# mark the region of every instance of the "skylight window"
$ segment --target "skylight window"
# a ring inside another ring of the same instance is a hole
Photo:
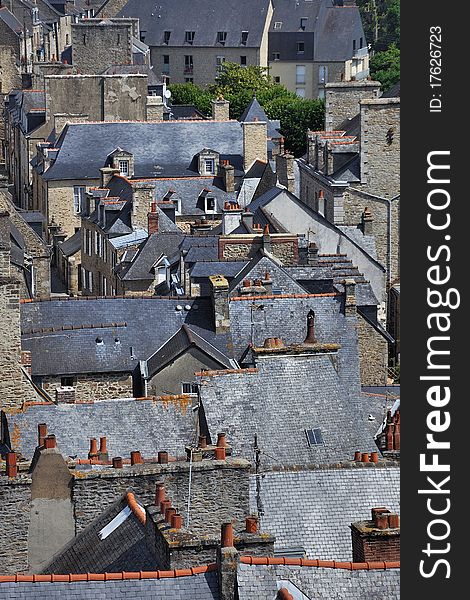
[[[321,429],[319,428],[315,428],[313,429],[306,429],[305,432],[307,439],[307,440],[309,447],[324,444],[323,438],[322,436]]]

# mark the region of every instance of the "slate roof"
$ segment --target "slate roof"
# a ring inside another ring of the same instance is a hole
[[[193,105],[178,105],[174,104],[176,105],[171,105],[170,110],[172,114],[174,119],[207,119],[207,117],[202,113]]]
[[[10,431],[16,430],[21,433],[17,449],[26,457],[32,457],[37,443],[37,427],[39,423],[47,423],[48,430],[56,435],[58,448],[64,456],[78,456],[78,458],[87,458],[91,438],[106,436],[108,449],[110,457],[117,456],[128,458],[133,450],[140,450],[144,458],[155,458],[160,450],[165,450],[174,456],[184,455],[184,444],[196,443],[196,426],[197,412],[191,410],[191,399],[186,400],[153,400],[117,399],[97,401],[93,403],[35,405],[28,407],[24,412],[9,416]],[[94,466],[89,468],[100,470],[107,467]]]
[[[243,145],[241,124],[236,121],[180,121],[144,122],[124,121],[116,122],[69,123],[64,128],[56,144],[58,151],[56,161],[42,176],[47,180],[80,179],[100,179],[100,168],[104,166],[107,158],[118,146],[134,155],[135,167],[134,178],[186,177],[198,175],[194,156],[205,148],[212,148],[220,153],[220,159],[230,161],[238,172],[242,170]]]
[[[192,278],[202,278],[218,274],[230,279],[236,276],[243,268],[248,263],[245,261],[231,261],[205,260],[201,260],[195,263],[194,263],[190,270],[190,274]]]
[[[128,508],[127,497],[123,495],[96,518],[83,530],[55,555],[53,559],[42,572],[46,574],[93,573],[111,573],[125,571],[150,571],[155,568],[156,562],[155,551],[146,543],[145,528],[132,511],[125,520],[104,539],[100,539],[99,532],[107,525],[124,509]]]
[[[181,232],[177,233],[172,233],[158,233],[150,235],[140,247],[137,254],[127,269],[119,273],[120,278],[127,281],[152,280],[156,277],[152,271],[152,267],[163,254],[168,258],[173,257],[178,252],[179,246],[185,234]]]
[[[279,131],[280,125],[280,121],[271,121],[266,114],[256,97],[254,97],[246,108],[239,120],[241,122],[251,122],[255,120],[263,121],[267,123],[268,138],[278,138],[283,137]]]
[[[209,0],[179,0],[177,7],[172,0],[159,0],[158,9],[152,0],[130,0],[117,16],[136,17],[140,19],[140,29],[145,32],[145,43],[151,46],[164,46],[164,31],[171,31],[169,47],[182,46],[191,48],[191,44],[185,44],[185,30],[191,30],[195,32],[193,47],[224,47],[216,43],[218,31],[227,31],[225,47],[245,47],[241,43],[242,31],[249,31],[246,47],[259,47],[261,43],[269,5],[268,0],[242,0],[235,4],[227,3],[222,11],[219,4]],[[189,24],[185,17],[189,14],[193,15]]]
[[[270,32],[274,31],[289,32],[295,32],[300,30],[300,21],[301,17],[309,17],[304,32],[314,32],[318,15],[324,0],[302,0],[293,3],[288,0],[273,0],[273,4],[274,12],[270,27]],[[281,22],[283,26],[275,29],[273,25],[277,22]]]
[[[187,264],[193,263],[197,263],[202,260],[214,260],[218,259],[218,245],[200,245],[194,244],[188,251],[184,259]]]
[[[18,35],[20,35],[23,29],[22,25],[15,16],[15,15],[10,12],[5,6],[0,9],[0,18],[12,31]]]
[[[252,511],[262,510],[259,528],[270,532],[276,537],[275,552],[282,556],[284,551],[291,548],[304,548],[307,557],[329,560],[352,560],[352,551],[350,523],[370,518],[370,508],[377,506],[384,506],[399,513],[400,501],[400,466],[355,466],[350,464],[301,470],[263,472],[259,482],[260,495],[257,502],[256,475],[250,476],[250,507]],[[293,441],[280,428],[276,441]],[[286,506],[289,506],[289,518],[286,520]]]
[[[182,325],[181,329],[173,336],[147,360],[147,365],[148,377],[151,378],[166,366],[191,347],[195,347],[199,349],[215,361],[219,363],[220,367],[229,369],[234,368],[234,362],[204,338],[193,331],[186,325]]]
[[[352,40],[357,40],[358,47],[360,38],[363,37],[363,45],[367,44],[358,7],[333,7],[329,1],[324,1],[319,17],[315,31],[314,41],[315,45],[314,53],[315,61],[319,62],[323,61],[327,62],[342,61],[352,58],[353,53]]]
[[[141,600],[181,600],[185,599],[198,600],[218,600],[218,575],[215,571],[191,576],[173,578],[151,579],[130,579],[110,581],[99,581],[39,583],[20,582],[0,584],[0,600],[29,600],[33,597],[37,600],[51,600],[51,598],[59,598],[63,600],[95,600],[105,598],[111,600],[117,600],[123,598],[129,598]]]
[[[224,202],[235,199],[235,193],[227,193],[224,189],[221,178],[217,177],[184,177],[165,179],[167,178],[151,180],[155,185],[155,197],[157,201],[162,200],[167,193],[171,189],[175,190],[174,198],[181,198],[181,215],[195,215],[200,216],[205,215],[204,204],[203,199],[201,195],[204,190],[208,190],[210,196],[215,198],[217,212],[221,212]]]
[[[397,82],[397,83],[393,85],[386,91],[382,94],[381,98],[393,98],[400,97],[400,81]]]
[[[81,250],[81,235],[82,233],[80,229],[65,241],[59,244],[60,251],[67,257],[72,256],[76,253]]]
[[[358,154],[350,159],[347,163],[343,165],[333,173],[330,177],[332,180],[339,181],[346,181],[350,183],[357,182],[361,182],[360,171],[360,155]]]
[[[400,569],[349,570],[334,568],[305,567],[281,565],[250,565],[241,563],[238,567],[237,577],[239,600],[271,600],[278,598],[277,594],[278,588],[285,587],[296,598],[312,600],[338,599],[345,600],[397,600],[400,596]],[[299,596],[299,590],[303,595]]]

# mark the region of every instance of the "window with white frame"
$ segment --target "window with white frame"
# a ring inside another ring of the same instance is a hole
[[[204,160],[204,166],[205,174],[215,175],[215,160],[212,158],[207,158],[205,159]]]
[[[181,387],[182,385],[182,394],[197,395],[198,391],[198,385],[194,383],[188,382],[182,382]]]
[[[74,186],[73,189],[74,213],[75,214],[80,214],[84,208],[84,204],[86,187],[84,186]]]
[[[118,167],[121,175],[127,177],[129,174],[129,161],[127,160],[119,160],[118,163]]]
[[[215,213],[216,206],[215,199],[215,198],[210,196],[206,196],[205,199],[205,212],[208,213]]]

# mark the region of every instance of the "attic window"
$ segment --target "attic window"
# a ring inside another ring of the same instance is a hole
[[[206,196],[205,199],[205,213],[215,213],[215,199],[214,197]]]
[[[193,44],[195,35],[195,32],[193,31],[186,31],[185,34],[185,42],[189,44]]]
[[[319,428],[316,428],[312,429],[306,429],[305,432],[307,438],[308,446],[310,447],[318,445],[324,444],[323,438],[322,436],[321,429]]]
[[[168,45],[170,40],[171,35],[171,31],[164,31],[164,39],[163,43],[166,45]]]
[[[298,43],[297,41],[297,52],[298,54],[302,53],[303,54],[305,50],[305,44],[303,41],[299,41]]]
[[[246,46],[248,37],[249,32],[247,31],[242,31],[241,44]]]
[[[274,61],[279,60],[280,60],[280,53],[278,52],[273,52],[273,59]]]
[[[220,45],[225,45],[227,36],[227,32],[225,31],[219,31],[217,34],[217,43],[222,44]]]
[[[274,25],[274,29],[281,29],[283,22],[275,22]]]
[[[214,175],[215,173],[215,160],[211,158],[212,159],[205,159],[204,162],[204,166],[205,174]]]
[[[129,174],[129,161],[127,160],[119,160],[119,170],[121,175],[127,177]]]
[[[198,388],[197,384],[186,382],[182,382],[182,394],[184,394],[197,395],[198,391]]]
[[[300,28],[303,30],[305,30],[307,24],[308,18],[306,17],[302,17],[300,20]]]

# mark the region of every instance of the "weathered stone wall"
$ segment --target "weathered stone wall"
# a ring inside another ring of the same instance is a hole
[[[128,21],[120,23],[115,22],[102,24],[98,21],[83,21],[71,25],[72,37],[72,59],[74,68],[85,74],[96,74],[103,73],[111,64],[132,64],[132,23]]]
[[[384,337],[379,334],[365,319],[358,315],[358,341],[360,362],[361,384],[367,386],[386,385],[387,377],[388,353],[388,344]]]
[[[360,112],[360,100],[377,98],[380,90],[380,82],[367,81],[350,82],[328,83],[325,86],[325,131],[332,131],[337,130],[342,122],[348,118],[352,118]]]
[[[108,399],[113,399],[127,397],[132,397],[133,393],[132,376],[127,373],[98,373],[94,374],[79,374],[74,385],[76,391],[75,396],[76,401],[90,401]],[[55,398],[55,389],[61,386],[61,378],[52,376],[43,378],[42,388],[53,398]]]
[[[254,122],[252,123],[246,122],[242,123],[243,133],[243,152],[244,170],[248,171],[256,160],[267,162],[267,146],[266,142],[267,136],[267,122]]]
[[[21,77],[19,68],[21,53],[20,40],[4,22],[0,19],[0,63],[1,67],[0,72],[0,163],[4,162],[5,158],[3,154],[3,141],[5,137],[3,114],[4,108],[4,97],[13,89],[21,87]]]
[[[225,260],[247,260],[256,255],[263,245],[261,236],[233,236],[228,238],[222,237],[219,240],[219,258]],[[298,241],[296,237],[276,237],[270,236],[271,243],[269,251],[284,264],[296,264],[298,260]]]
[[[367,192],[388,198],[392,198],[400,193],[400,98],[383,98],[372,100],[364,100],[361,105],[361,182]]]
[[[0,476],[0,533],[2,541],[0,545],[0,563],[3,574],[26,573],[28,569],[28,534],[31,505],[31,478],[26,475],[20,475],[14,479],[7,478],[3,472]]]
[[[154,503],[156,481],[164,481],[166,492],[174,507],[178,508],[183,517],[183,522],[187,521],[188,488],[189,480],[189,462],[177,462],[164,465],[137,465],[120,469],[110,469],[99,474],[76,472],[73,488],[73,501],[75,506],[76,528],[77,533],[83,529],[108,506],[130,488],[145,506]],[[228,459],[224,462],[207,460],[193,463],[192,471],[190,513],[191,528],[195,533],[220,536],[220,524],[236,519],[241,522],[249,512],[249,463],[241,459]]]

